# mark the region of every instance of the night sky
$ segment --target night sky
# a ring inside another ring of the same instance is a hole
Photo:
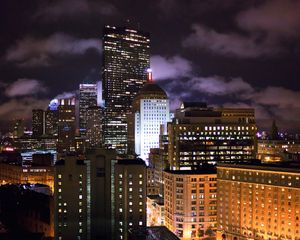
[[[172,109],[176,108],[181,100],[206,101],[210,106],[252,107],[256,109],[257,122],[260,129],[269,129],[274,118],[277,122],[280,130],[300,130],[300,0],[282,0],[176,0],[131,1],[127,0],[98,1],[92,0],[0,0],[0,87],[1,91],[0,108],[0,117],[2,130],[6,127],[5,123],[13,118],[31,119],[31,108],[45,108],[53,97],[75,94],[80,82],[101,81],[102,31],[104,25],[128,26],[150,32],[151,36],[151,65],[156,82],[166,90],[171,100]]]

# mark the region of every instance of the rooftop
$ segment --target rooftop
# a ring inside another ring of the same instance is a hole
[[[138,158],[136,159],[124,159],[118,160],[117,164],[120,165],[145,165],[145,163],[142,159]]]
[[[165,170],[165,172],[173,174],[193,175],[202,174],[216,174],[216,167],[212,165],[209,165],[205,166],[200,166],[196,169],[190,170],[168,170],[170,169]]]
[[[167,98],[167,94],[166,93],[160,86],[153,82],[147,82],[143,87],[138,93],[136,97],[141,97],[149,95],[160,95],[160,97]]]
[[[148,227],[140,229],[134,229],[129,235],[129,240],[173,240],[179,240],[179,238],[173,233],[164,226],[155,226],[153,227]]]
[[[218,168],[224,167],[227,168],[237,168],[249,170],[251,169],[256,170],[272,171],[281,172],[287,172],[300,173],[300,163],[298,162],[288,162],[268,163],[263,163],[259,161],[251,161],[253,162],[249,162],[237,163],[238,164],[232,163],[219,163],[217,167]]]
[[[164,198],[160,195],[149,195],[146,197],[154,201],[158,204],[160,205],[164,205]]]
[[[207,103],[203,102],[182,102],[181,108],[202,108],[206,109],[207,107]]]

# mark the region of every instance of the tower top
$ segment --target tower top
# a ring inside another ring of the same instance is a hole
[[[148,77],[148,82],[150,83],[154,82],[153,81],[152,69],[148,68],[150,69],[147,69]]]

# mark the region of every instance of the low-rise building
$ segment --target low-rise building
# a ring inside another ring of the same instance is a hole
[[[300,235],[300,169],[300,164],[262,164],[257,162],[249,164],[219,164],[217,168],[218,202],[218,224],[217,239],[232,239],[236,240],[241,239],[299,239]]]
[[[32,184],[36,184],[36,183],[48,185],[51,189],[52,192],[54,192],[54,167],[52,166],[44,166],[40,165],[40,166],[35,165],[29,166],[22,166],[22,164],[18,164],[13,162],[5,163],[7,162],[0,162],[0,184],[24,184],[28,183]]]
[[[147,198],[147,226],[163,226],[164,224],[164,200],[162,196],[158,195],[148,195]]]
[[[217,197],[216,170],[212,167],[203,167],[196,170],[168,170],[164,172],[164,180],[165,184],[164,191],[165,219],[165,226],[171,231],[176,234],[179,238],[184,240],[193,239],[197,240],[215,236],[216,227],[217,205],[216,201]]]

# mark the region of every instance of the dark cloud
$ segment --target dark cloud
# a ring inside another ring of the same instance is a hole
[[[42,93],[46,91],[46,87],[38,80],[34,79],[30,79],[22,78],[23,79],[19,79],[13,83],[7,86],[5,90],[5,95],[8,97],[12,97],[23,96],[32,95],[38,93]]]
[[[154,79],[155,80],[174,79],[186,76],[190,76],[192,68],[192,63],[188,60],[179,56],[165,57],[159,55],[155,55],[151,57],[151,67],[153,71],[153,75]]]
[[[261,31],[265,32],[273,37],[286,38],[290,36],[294,36],[299,34],[300,26],[300,1],[296,0],[268,0],[257,6],[248,9],[239,13],[237,17],[237,23],[241,28],[252,32]]]
[[[297,91],[280,87],[276,87],[270,86],[260,91],[254,92],[250,97],[252,100],[260,104],[273,106],[277,106],[279,108],[294,109],[299,108],[300,110],[300,101],[299,103],[300,95],[300,91]]]
[[[215,54],[241,58],[256,58],[264,56],[272,56],[284,53],[288,50],[283,46],[282,42],[294,42],[299,37],[300,23],[300,2],[292,0],[283,1],[279,0],[273,1],[265,1],[258,5],[259,6],[249,8],[238,13],[236,17],[236,22],[239,28],[239,31],[218,31],[213,28],[210,28],[201,24],[192,24],[192,33],[183,40],[183,45],[184,47],[205,49]]]
[[[248,107],[255,108],[257,120],[261,127],[268,128],[269,120],[274,118],[278,120],[280,126],[284,126],[285,129],[293,129],[298,127],[300,123],[297,116],[300,114],[300,103],[295,99],[300,99],[300,91],[297,91],[281,87],[268,86],[259,90],[254,86],[240,77],[228,78],[220,76],[209,76],[203,77],[194,75],[180,81],[176,80],[170,81],[165,85],[163,79],[158,81],[159,84],[163,84],[170,97],[171,107],[174,110],[179,107],[180,102],[184,100],[195,101],[206,101],[209,105],[229,107]],[[294,120],[288,124],[287,123],[290,118]]]
[[[32,109],[45,109],[49,102],[49,100],[45,99],[38,99],[30,97],[26,97],[21,100],[19,99],[9,99],[11,100],[5,102],[0,105],[0,117],[2,121],[7,121],[18,118],[26,119],[30,119],[32,115]]]
[[[58,1],[53,1],[51,2],[47,1],[42,3],[39,8],[36,14],[35,13],[35,18],[45,20],[50,22],[68,18],[84,17],[92,14],[96,14],[104,16],[113,15],[117,14],[117,10],[114,5],[108,2],[102,1],[78,0],[60,0]]]
[[[210,95],[222,95],[220,96],[236,94],[235,95],[243,93],[250,93],[254,91],[253,87],[242,79],[240,78],[234,78],[227,80],[223,77],[217,76],[212,76],[210,77],[196,77],[191,79],[191,80],[184,84],[188,89],[191,89],[206,93]]]
[[[259,41],[256,36],[246,36],[236,33],[221,33],[198,24],[192,25],[193,33],[188,36],[183,42],[183,47],[206,49],[214,54],[218,54],[227,56],[231,56],[241,58],[256,58],[261,56],[272,55],[276,54],[280,50],[275,48],[271,42],[267,41]]]
[[[77,38],[64,33],[55,33],[46,38],[40,38],[26,37],[20,40],[12,47],[6,52],[5,59],[11,62],[15,62],[19,65],[17,66],[26,67],[49,66],[52,63],[51,58],[56,57],[67,55],[81,55],[86,53],[89,49],[93,49],[100,52],[101,48],[101,40],[92,38],[83,39]]]

